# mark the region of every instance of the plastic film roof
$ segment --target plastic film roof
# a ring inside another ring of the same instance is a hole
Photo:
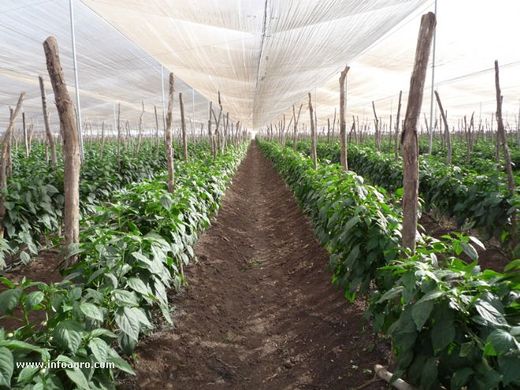
[[[378,115],[386,122],[391,114],[395,115],[399,90],[403,90],[404,106],[412,67],[421,13],[433,10],[433,0],[148,0],[74,0],[77,50],[82,114],[84,120],[96,126],[104,120],[108,129],[114,125],[114,104],[121,102],[123,120],[136,128],[143,100],[146,111],[144,118],[145,127],[154,128],[153,105],[162,113],[161,64],[165,68],[164,85],[169,71],[175,72],[177,92],[183,91],[188,125],[193,118],[194,128],[207,121],[209,99],[217,101],[217,91],[221,91],[224,108],[234,121],[241,120],[247,126],[260,127],[272,121],[278,121],[284,112],[290,118],[292,104],[305,103],[301,122],[308,121],[307,92],[312,93],[320,129],[338,106],[338,74],[348,62],[351,68],[348,76],[347,115],[359,117],[361,122],[372,123],[371,101],[375,101]],[[520,11],[518,0],[438,0],[436,87],[440,94],[452,124],[475,111],[476,120],[489,121],[496,108],[492,62],[497,58],[501,65],[501,80],[506,120],[510,127],[515,127],[520,99],[520,55],[514,49],[520,26],[516,19]],[[42,43],[50,34],[57,37],[70,93],[74,92],[68,0],[1,0],[0,8],[0,126],[4,128],[8,118],[8,106],[16,103],[17,95],[22,91],[28,92],[24,108],[30,122],[41,128],[41,104],[37,76],[42,74],[47,81],[48,100],[52,103],[52,90],[47,78]],[[422,111],[429,117],[431,73],[428,74]],[[53,104],[49,104],[54,131],[57,131],[56,111]],[[178,98],[176,94],[174,118],[178,127]]]

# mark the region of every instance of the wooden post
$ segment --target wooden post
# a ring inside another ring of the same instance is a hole
[[[397,114],[395,128],[395,148],[394,150],[395,160],[398,160],[399,152],[399,141],[398,143],[399,137],[400,116],[401,111],[402,93],[402,89],[399,93]]]
[[[8,174],[7,169],[10,139],[14,126],[16,118],[21,108],[24,99],[25,93],[21,93],[20,95],[15,109],[10,116],[9,124],[2,137],[1,144],[0,179],[0,237],[4,238],[4,226],[3,221],[5,217],[6,211],[4,195],[7,190],[7,176]]]
[[[310,116],[311,138],[311,156],[313,163],[314,169],[318,168],[317,167],[317,153],[316,146],[317,148],[316,141],[317,143],[316,137],[316,133],[314,117],[312,102],[312,96],[310,92],[309,91],[308,96],[309,104],[308,102]]]
[[[335,131],[336,115],[336,108],[334,108],[334,112],[332,125],[332,129],[331,134],[333,140],[335,136]]]
[[[186,127],[184,109],[184,105],[183,101],[182,92],[179,92],[180,116],[181,114],[181,126],[182,136],[184,161],[188,161],[188,145],[187,140]]]
[[[23,112],[22,115],[22,120],[24,143],[26,155],[26,157],[29,157],[30,153],[29,145],[29,141],[27,129],[26,119],[25,112]]]
[[[376,148],[379,152],[380,148],[380,128],[379,119],[376,112],[375,105],[374,101],[372,101],[372,105],[374,118],[375,134],[375,140]]]
[[[408,99],[408,103],[404,122],[402,142],[403,146],[404,173],[403,178],[404,191],[403,200],[403,219],[402,242],[403,246],[415,252],[417,225],[417,216],[419,181],[418,149],[417,126],[422,104],[424,86],[432,39],[436,23],[436,18],[434,14],[430,12],[422,16],[415,57],[414,67],[411,78]]]
[[[220,106],[219,114],[218,119],[210,103],[211,110],[211,114],[212,114],[215,121],[215,137],[212,137],[215,139],[216,136],[216,141],[213,142],[213,149],[212,147],[213,153],[213,158],[216,158],[216,155],[219,150],[220,144],[219,128],[222,116],[222,106]]]
[[[452,161],[452,157],[451,136],[449,130],[449,126],[447,121],[447,117],[446,113],[443,108],[439,95],[437,91],[435,91],[435,94],[436,98],[444,125],[445,127],[445,137],[447,148],[447,157],[446,161],[448,165],[451,165]]]
[[[117,153],[118,165],[120,169],[120,159],[121,139],[121,112],[121,105],[122,104],[118,103],[117,116]]]
[[[44,125],[48,143],[51,153],[51,166],[56,168],[57,160],[55,144],[52,133],[50,129],[49,119],[48,112],[47,108],[46,95],[43,78],[39,75],[39,82],[41,94],[42,106]]]
[[[293,129],[293,148],[296,152],[297,148],[297,129],[300,116],[303,105],[304,104],[301,104],[298,111],[298,115],[296,115],[294,103],[293,106],[293,119],[294,117],[293,124],[294,128]]]
[[[208,134],[210,146],[211,148],[212,156],[214,156],[214,147],[212,131],[212,119],[211,121],[213,109],[212,107],[212,103],[210,100],[209,109],[208,129]]]
[[[331,129],[330,122],[330,118],[327,118],[327,143],[330,143]]]
[[[159,134],[159,122],[158,117],[157,108],[154,104],[154,112],[156,128],[156,140],[158,146],[160,141]]]
[[[173,73],[169,73],[169,78],[168,106],[167,111],[166,121],[165,138],[165,142],[167,162],[168,178],[167,180],[168,192],[173,193],[174,189],[175,180],[174,159],[173,149],[172,144],[172,134],[173,116],[174,94],[174,77]]]
[[[515,193],[515,181],[512,169],[512,163],[503,121],[502,112],[503,97],[501,94],[499,75],[499,68],[498,61],[495,60],[495,81],[496,91],[497,109],[496,113],[497,127],[497,133],[501,144],[505,162],[505,167],[508,183],[508,190],[513,197]],[[512,231],[513,245],[516,245],[516,212],[511,215],[512,221]]]
[[[73,103],[66,86],[63,72],[60,61],[57,42],[55,37],[51,36],[45,40],[43,44],[47,62],[47,67],[53,89],[61,127],[63,131],[64,181],[64,201],[65,205],[64,214],[64,225],[65,249],[69,250],[71,245],[75,245],[79,243],[79,219],[80,215],[79,204],[79,184],[81,163],[79,139]],[[75,261],[76,256],[68,258],[65,264],[69,265]]]
[[[340,96],[340,116],[339,120],[340,130],[340,162],[344,171],[348,170],[347,150],[346,137],[346,122],[345,113],[346,109],[345,88],[346,77],[349,70],[348,64],[341,73],[339,78]]]
[[[143,118],[145,111],[144,101],[142,101],[142,109],[139,117],[138,124],[138,136],[137,151],[136,149],[137,154],[139,153],[141,145],[142,139],[142,132],[143,122]]]

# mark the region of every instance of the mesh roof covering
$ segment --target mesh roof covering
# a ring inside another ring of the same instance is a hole
[[[371,102],[375,101],[378,114],[383,120],[396,111],[398,91],[403,89],[405,102],[421,14],[433,9],[433,1],[410,0],[74,0],[78,65],[83,119],[98,125],[103,119],[109,128],[114,123],[114,104],[122,102],[122,118],[136,127],[142,100],[146,109],[144,120],[147,127],[154,128],[153,105],[162,110],[161,63],[165,69],[165,86],[168,70],[176,74],[177,91],[183,91],[188,120],[207,122],[208,99],[216,101],[217,90],[221,91],[224,108],[235,121],[240,120],[250,127],[258,127],[279,119],[284,112],[290,116],[290,105],[306,101],[306,92],[312,92],[321,128],[338,105],[338,79],[340,70],[348,63],[351,67],[348,78],[347,116],[355,115],[368,122],[372,121]],[[451,122],[475,112],[476,117],[490,120],[490,114],[495,110],[493,70],[493,59],[500,60],[506,122],[514,127],[520,96],[520,56],[514,49],[514,38],[520,34],[520,25],[516,20],[520,7],[518,0],[461,0],[455,1],[439,0],[436,84]],[[41,107],[37,75],[47,78],[42,43],[49,34],[57,37],[70,92],[74,92],[68,0],[1,0],[0,9],[0,126],[4,127],[8,117],[7,105],[15,105],[18,93],[25,90],[28,95],[24,107],[30,121],[41,126]],[[422,110],[429,116],[430,94],[428,80]],[[56,111],[51,103],[51,117],[57,132]],[[49,100],[53,99],[50,84],[46,81]],[[173,117],[178,125],[178,100]],[[302,120],[308,120],[308,113],[302,110]]]

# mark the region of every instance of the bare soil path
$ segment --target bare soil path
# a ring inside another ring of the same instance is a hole
[[[201,236],[196,248],[199,262],[186,269],[188,285],[184,292],[171,297],[177,309],[174,314],[175,329],[163,329],[146,338],[138,347],[136,361],[137,377],[122,388],[163,389],[352,389],[370,380],[374,363],[386,364],[388,356],[387,348],[379,344],[364,318],[362,303],[348,304],[337,289],[332,286],[327,268],[328,256],[314,237],[312,228],[283,181],[266,158],[253,144],[224,198],[222,206],[210,229]],[[387,388],[379,381],[364,388],[369,389]]]

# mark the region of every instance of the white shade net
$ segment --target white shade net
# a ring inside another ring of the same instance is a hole
[[[155,128],[153,105],[157,107],[162,122],[161,64],[165,67],[164,84],[170,70],[177,76],[177,91],[183,92],[189,127],[199,128],[208,119],[208,99],[215,101],[220,90],[224,108],[234,121],[241,120],[247,127],[259,127],[280,119],[284,112],[288,119],[292,114],[291,105],[303,103],[302,122],[308,121],[306,93],[312,93],[320,128],[338,105],[338,76],[347,63],[351,68],[348,76],[347,117],[357,116],[362,123],[372,124],[372,100],[381,119],[388,122],[390,115],[396,116],[398,91],[402,89],[404,110],[421,14],[433,9],[433,1],[409,0],[130,0],[74,0],[77,50],[82,116],[86,123],[98,127],[103,120],[109,129],[114,126],[114,106],[121,101],[122,119],[136,128],[143,100],[145,104],[145,128]],[[438,0],[436,85],[452,124],[475,112],[476,121],[491,122],[491,114],[496,108],[494,89],[493,60],[500,60],[506,120],[510,127],[515,127],[520,96],[520,56],[514,49],[514,40],[520,31],[520,24],[516,20],[520,10],[520,2],[513,0]],[[30,122],[41,128],[41,106],[37,75],[47,76],[42,41],[50,35],[57,36],[69,90],[74,94],[69,8],[69,0],[1,0],[0,10],[0,124],[3,128],[8,118],[8,106],[16,103],[17,95],[24,90],[28,94],[24,109]],[[427,77],[423,110],[429,120],[431,73]],[[53,129],[57,132],[55,108],[50,104]],[[178,127],[178,98],[176,94],[174,118]],[[52,103],[51,87],[47,80],[47,92]]]
[[[133,0],[84,0],[85,3],[143,49],[208,98],[214,100],[218,90],[222,92],[224,106],[235,117],[250,125],[257,127],[278,117],[285,109],[311,90],[322,85],[341,69],[381,37],[424,2],[417,0],[201,0],[194,1],[162,0],[143,1]]]
[[[92,126],[97,131],[104,120],[108,134],[114,126],[116,105],[121,102],[121,117],[124,130],[127,120],[131,128],[136,130],[143,101],[145,106],[144,123],[145,129],[155,129],[154,104],[157,108],[161,130],[163,126],[161,75],[161,65],[100,18],[91,10],[79,1],[74,1],[76,28],[77,53],[82,117],[84,121],[84,132],[88,132]],[[10,115],[8,107],[16,104],[19,93],[23,91],[27,93],[24,105],[28,124],[32,123],[37,131],[42,131],[43,121],[38,75],[44,76],[53,132],[58,133],[58,119],[47,71],[42,43],[50,35],[56,36],[59,45],[61,60],[69,90],[74,100],[74,78],[69,10],[69,0],[1,0],[0,5],[0,120],[0,127],[4,129]],[[189,86],[177,78],[174,112],[175,126],[179,123],[178,91],[183,93],[188,128],[200,128],[199,123],[191,123],[192,118],[207,121],[207,100]],[[164,70],[164,87],[167,95],[168,70]]]

